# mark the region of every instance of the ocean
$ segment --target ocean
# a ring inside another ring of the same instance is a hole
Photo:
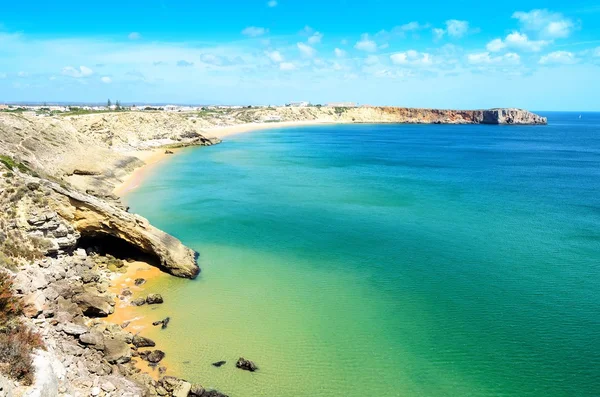
[[[124,199],[132,209],[199,252],[200,277],[193,281],[164,277],[149,282],[148,289],[162,292],[166,304],[143,311],[153,318],[172,317],[167,330],[149,329],[146,334],[167,352],[168,369],[185,379],[218,389],[233,397],[344,396],[600,396],[600,113],[540,113],[550,119],[548,126],[439,125],[329,125],[266,130],[233,136],[216,146],[188,148],[166,160]],[[260,369],[254,373],[238,370],[234,362],[241,356],[256,362]],[[228,363],[218,369],[210,363],[224,359]]]

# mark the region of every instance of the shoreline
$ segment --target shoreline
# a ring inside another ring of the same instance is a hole
[[[169,156],[175,155],[183,149],[183,147],[173,148],[166,146],[143,150],[135,150],[120,152],[121,154],[137,158],[146,164],[136,168],[130,173],[125,175],[120,183],[113,189],[112,193],[122,199],[125,195],[139,186],[150,170],[157,166]],[[345,124],[352,124],[348,122],[312,120],[308,121],[270,122],[240,124],[228,126],[211,128],[204,131],[206,136],[221,139],[240,134],[264,130],[306,126]],[[170,150],[174,154],[166,154],[164,150]],[[188,147],[194,147],[198,145],[185,146]]]
[[[182,148],[169,148],[167,149],[174,153],[170,154],[165,153],[166,148],[158,148],[153,149],[123,152],[122,154],[137,158],[145,163],[141,166],[136,168],[130,173],[125,175],[120,183],[113,189],[112,193],[120,198],[120,199],[132,190],[138,187],[143,179],[149,171],[163,161],[169,156],[176,154]]]

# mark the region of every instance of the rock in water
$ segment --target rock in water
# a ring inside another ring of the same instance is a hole
[[[202,386],[197,384],[193,384],[190,390],[189,395],[195,397],[201,397],[204,395],[205,391],[204,387]]]
[[[145,304],[146,303],[146,299],[142,298],[138,298],[131,301],[131,304],[134,306],[141,306]]]
[[[153,304],[161,304],[163,303],[163,299],[161,295],[159,294],[149,294],[146,299],[146,303],[150,305]]]
[[[255,363],[249,360],[247,360],[242,357],[240,357],[236,363],[236,367],[240,369],[245,370],[252,372],[256,371],[258,368],[255,364]]]
[[[202,397],[228,397],[228,396],[220,392],[215,390],[210,390],[212,391],[205,391],[203,395],[202,393]]]
[[[135,286],[139,286],[143,285],[146,281],[145,279],[141,278],[136,278],[134,282]]]
[[[211,364],[216,367],[220,367],[224,365],[225,363],[226,365],[226,361],[217,361],[219,362],[215,362]]]
[[[146,356],[146,360],[154,364],[158,363],[165,357],[165,353],[160,350],[155,350],[151,352]]]
[[[154,326],[157,326],[161,325],[162,327],[160,328],[165,329],[166,329],[168,324],[171,318],[167,317],[165,319],[157,321],[155,321],[151,324]]]
[[[153,347],[156,345],[154,341],[148,338],[143,337],[138,335],[135,335],[132,340],[132,344],[138,348],[147,347]]]

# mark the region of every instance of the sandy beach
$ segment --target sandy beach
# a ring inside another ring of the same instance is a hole
[[[166,153],[164,148],[156,148],[158,149],[131,151],[122,153],[137,158],[143,161],[146,164],[136,169],[131,173],[126,175],[122,182],[113,190],[113,194],[121,197],[138,186],[147,172],[166,158],[171,155]],[[177,152],[178,149],[169,149],[173,154]]]
[[[146,174],[166,158],[172,154],[165,154],[165,148],[158,148],[146,150],[137,150],[122,152],[122,154],[138,158],[144,162],[145,164],[126,176],[120,184],[113,190],[113,194],[121,197],[138,187]],[[330,121],[325,121],[311,120],[309,121],[302,121],[280,122],[242,124],[223,127],[218,127],[205,130],[205,135],[211,137],[222,139],[239,134],[262,130],[326,124],[337,124],[340,122]],[[169,148],[175,155],[182,148]]]

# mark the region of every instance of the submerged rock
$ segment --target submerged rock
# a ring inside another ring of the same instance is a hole
[[[160,362],[165,356],[164,352],[160,350],[155,350],[151,352],[144,358],[149,362],[155,364]]]
[[[150,305],[153,304],[161,304],[163,303],[163,299],[161,295],[159,294],[151,294],[146,297],[146,303]]]
[[[132,299],[131,304],[134,306],[141,306],[145,304],[146,303],[146,299],[144,298],[138,298],[133,300]]]
[[[236,363],[236,367],[240,369],[245,370],[252,372],[256,371],[258,368],[255,364],[255,363],[249,360],[247,360],[242,357],[240,357]]]
[[[136,278],[134,282],[135,286],[139,286],[143,285],[146,281],[145,279],[141,278]]]
[[[151,324],[154,326],[159,326],[160,324],[162,329],[166,329],[168,324],[170,320],[170,317],[166,317],[165,319],[157,321],[155,321]]]
[[[226,365],[226,361],[218,361],[211,364],[216,367],[220,367],[224,365],[225,363]]]

